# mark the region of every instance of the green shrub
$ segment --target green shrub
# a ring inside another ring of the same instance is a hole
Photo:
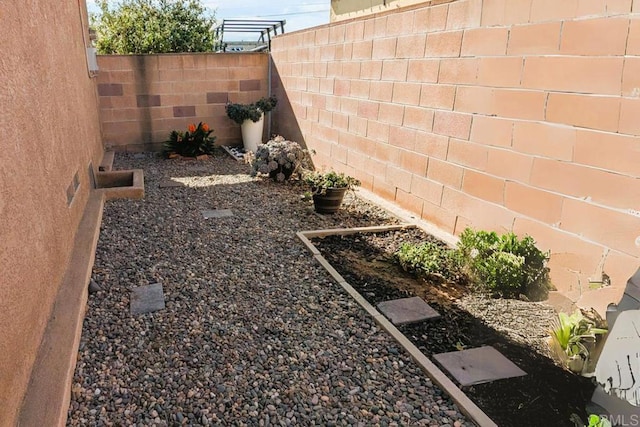
[[[466,228],[460,236],[458,248],[466,268],[475,281],[495,295],[503,297],[518,297],[523,295],[533,300],[541,300],[546,298],[549,288],[549,271],[546,265],[549,254],[541,251],[536,247],[534,239],[529,236],[524,237],[521,241],[514,233],[508,233],[501,236],[494,232],[478,231]]]
[[[208,52],[213,49],[214,37],[211,28],[216,22],[213,14],[209,13],[201,0],[123,0],[119,1],[97,0],[96,5],[100,12],[91,15],[91,25],[97,32],[97,49],[100,54],[141,54],[187,52]]]
[[[420,244],[403,243],[400,248],[396,251],[395,256],[401,266],[407,271],[416,274],[431,277],[435,276],[440,277],[446,280],[458,280],[462,275],[460,258],[457,251],[451,249],[441,244],[433,242],[425,242]]]

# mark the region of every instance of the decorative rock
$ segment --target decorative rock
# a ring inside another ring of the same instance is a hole
[[[444,425],[443,418],[472,425],[396,344],[358,305],[338,289],[295,237],[295,230],[367,226],[396,221],[380,208],[348,193],[349,205],[331,217],[317,217],[307,212],[308,206],[299,200],[300,187],[277,185],[249,176],[250,167],[227,156],[215,156],[204,162],[170,161],[149,155],[139,161],[130,153],[116,153],[114,169],[143,168],[149,185],[142,203],[105,203],[102,226],[95,259],[93,277],[106,291],[89,299],[72,391],[67,424],[73,427],[92,425],[202,425],[236,425],[265,423],[267,414],[271,425],[390,425],[394,420],[400,425]],[[128,316],[130,287],[162,282],[167,308],[149,315]],[[248,219],[202,221],[201,210],[227,206]],[[160,189],[157,184],[169,177],[179,177],[189,191]],[[414,409],[403,416],[403,410],[394,408],[395,401],[403,399]],[[376,405],[382,413],[363,412]],[[457,411],[454,418],[443,411]],[[150,418],[153,409],[159,416]]]
[[[88,286],[88,290],[89,294],[94,294],[97,292],[102,290],[102,287],[96,283],[93,279],[91,279]]]

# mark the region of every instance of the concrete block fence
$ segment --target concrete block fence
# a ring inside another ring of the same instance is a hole
[[[224,106],[227,101],[246,103],[253,102],[268,94],[268,53],[232,53],[226,54],[203,53],[199,54],[124,55],[98,56],[100,71],[97,83],[100,107],[100,115],[104,145],[108,149],[138,151],[143,150],[158,150],[173,129],[185,129],[189,123],[207,122],[214,130],[218,144],[233,144],[241,142],[240,127],[226,117]]]
[[[640,0],[458,0],[441,4],[428,3],[275,37],[271,46],[278,97],[285,101],[277,111],[275,123],[279,132],[316,150],[315,165],[347,172],[362,180],[363,186],[453,233],[460,233],[466,226],[532,235],[543,249],[550,249],[553,284],[577,303],[602,309],[607,303],[619,299],[626,280],[639,267],[640,237]],[[603,272],[611,278],[611,285],[595,290],[588,282],[602,280]]]

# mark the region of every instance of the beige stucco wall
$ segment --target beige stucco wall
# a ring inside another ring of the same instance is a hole
[[[91,161],[95,166],[100,160],[102,153],[95,86],[87,71],[83,33],[88,35],[85,0],[64,2],[8,0],[3,2],[0,18],[0,28],[4,29],[0,42],[0,261],[2,272],[0,276],[0,426],[13,425],[27,385],[32,367],[54,299],[69,259],[72,242],[89,193],[88,166]],[[77,172],[80,184],[71,203],[67,204],[67,189]]]
[[[102,55],[98,57],[100,73],[97,79],[104,144],[106,148],[121,151],[159,151],[172,130],[185,130],[190,123],[206,122],[213,130],[217,145],[234,145],[241,142],[240,127],[226,116],[225,102],[251,103],[268,94],[268,53],[257,52],[253,53],[195,53],[140,55]]]
[[[457,0],[405,7],[280,36],[272,40],[272,57],[279,86],[277,93],[286,108],[278,108],[275,120],[282,135],[305,143],[317,153],[314,160],[317,166],[344,171],[361,179],[363,186],[457,235],[466,227],[531,234],[544,250],[551,250],[551,276],[558,289],[578,304],[604,310],[608,302],[618,301],[629,276],[640,266],[640,97],[640,0],[564,1],[536,0]],[[603,272],[610,276],[612,285],[600,287],[599,281]]]

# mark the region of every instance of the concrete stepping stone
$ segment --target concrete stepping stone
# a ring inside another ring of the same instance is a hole
[[[183,183],[171,180],[164,180],[159,183],[159,188],[166,188],[181,187],[185,187],[185,184]]]
[[[459,351],[437,354],[433,356],[435,360],[457,380],[461,386],[467,386],[491,382],[496,380],[517,377],[526,375],[526,373],[504,356],[497,350],[490,346],[484,346],[482,347]]]
[[[229,209],[216,209],[212,210],[203,210],[202,213],[205,219],[229,217],[234,216],[233,212]]]
[[[137,315],[157,311],[165,308],[165,301],[162,286],[160,283],[132,288],[132,291],[130,303],[130,311],[132,315]]]
[[[377,306],[378,310],[382,312],[395,325],[399,325],[418,322],[429,319],[434,319],[440,317],[439,313],[431,307],[419,297],[411,297],[381,302]]]

